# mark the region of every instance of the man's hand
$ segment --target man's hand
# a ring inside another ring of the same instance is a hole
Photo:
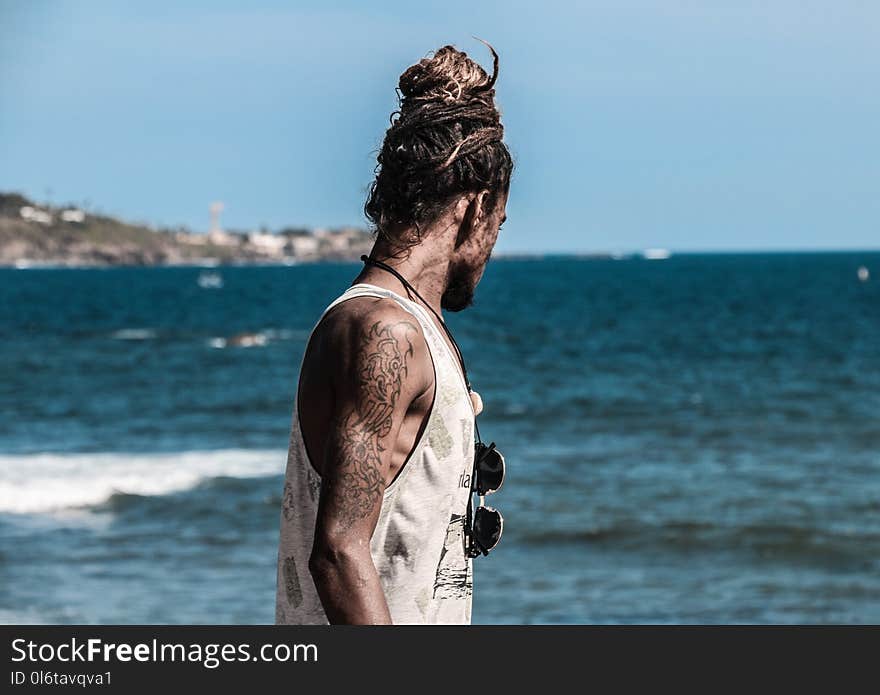
[[[433,385],[433,372],[425,339],[414,317],[389,301],[349,300],[346,307],[330,320],[320,339],[321,363],[336,366],[329,377],[333,398],[322,449],[314,451],[321,464],[322,485],[314,543],[309,567],[330,623],[391,623],[390,614],[370,552],[370,542],[379,514],[401,426],[413,401]]]

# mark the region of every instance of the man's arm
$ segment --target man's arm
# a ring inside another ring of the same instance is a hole
[[[361,315],[346,315],[334,322],[321,344],[323,363],[339,365],[331,377],[333,396],[332,415],[329,419],[322,460],[322,485],[314,542],[309,567],[330,623],[379,624],[391,622],[389,610],[370,551],[370,541],[377,522],[399,432],[410,404],[426,390],[425,365],[431,364],[424,338],[414,318],[398,307],[377,302]]]

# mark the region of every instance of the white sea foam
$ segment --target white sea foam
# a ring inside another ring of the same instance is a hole
[[[38,513],[100,504],[117,492],[148,496],[162,495],[189,489],[207,479],[220,476],[242,478],[257,477],[283,473],[286,453],[278,450],[229,450],[149,454],[101,453],[83,454],[32,454],[13,456],[0,456],[0,512],[15,513]]]
[[[130,328],[128,329],[120,329],[111,334],[111,338],[119,340],[148,340],[156,338],[156,331],[149,329]]]
[[[270,328],[263,331],[262,332],[269,340],[304,340],[309,338],[311,332],[307,330],[279,329],[274,329]]]
[[[311,331],[284,329],[271,329],[260,330],[262,331],[240,333],[225,337],[217,336],[209,338],[206,342],[209,347],[219,349],[230,347],[246,348],[266,346],[269,342],[291,340],[307,340]]]

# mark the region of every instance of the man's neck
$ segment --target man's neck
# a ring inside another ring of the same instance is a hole
[[[380,261],[397,271],[429,305],[437,314],[441,313],[441,298],[446,286],[449,262],[448,253],[427,241],[418,244],[403,252],[394,253],[387,243],[380,239],[375,244],[370,254],[370,258]],[[354,282],[372,284],[407,296],[407,291],[398,278],[382,268],[367,264]]]

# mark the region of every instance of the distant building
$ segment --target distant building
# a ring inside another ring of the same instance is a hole
[[[264,252],[277,253],[281,252],[289,241],[283,237],[268,233],[251,233],[247,239],[249,244]]]
[[[300,235],[288,238],[288,244],[290,249],[294,256],[299,257],[306,257],[316,255],[319,249],[319,240],[313,235]]]
[[[322,246],[332,252],[344,252],[348,250],[350,243],[350,237],[346,234],[337,230],[318,229],[315,234]]]
[[[224,203],[220,201],[215,201],[209,205],[210,219],[211,219],[209,233],[222,232],[222,228],[220,224],[220,215],[224,209]]]
[[[52,216],[49,212],[41,210],[31,206],[24,206],[20,208],[20,216],[25,220],[39,223],[45,225],[51,225],[53,220]]]
[[[62,221],[70,223],[82,223],[85,221],[86,215],[84,211],[75,208],[73,209],[68,209],[61,212],[60,216]]]
[[[241,238],[237,235],[228,233],[221,230],[213,230],[206,235],[208,243],[217,246],[239,246],[241,242]]]
[[[279,235],[292,238],[295,237],[312,237],[314,233],[310,229],[302,227],[286,227],[278,232]]]

